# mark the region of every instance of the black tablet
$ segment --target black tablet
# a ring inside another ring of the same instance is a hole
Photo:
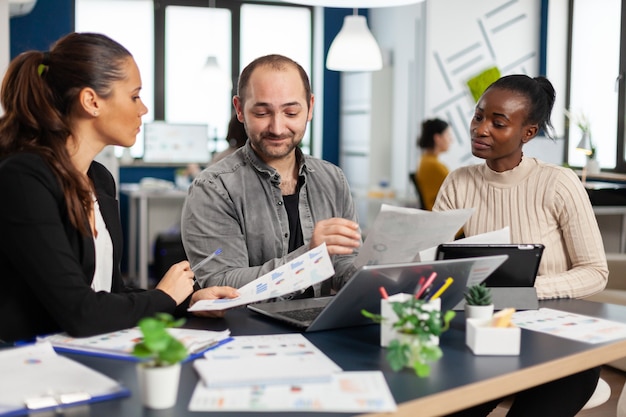
[[[485,282],[488,287],[533,287],[536,277],[544,248],[543,244],[476,244],[446,243],[438,246],[436,256],[436,260],[466,258],[470,257],[500,255],[504,254],[508,255],[508,259],[487,278]]]

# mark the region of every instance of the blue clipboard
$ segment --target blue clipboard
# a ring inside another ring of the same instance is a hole
[[[124,353],[102,352],[98,352],[90,350],[86,350],[79,348],[75,348],[64,346],[53,346],[55,352],[59,353],[85,355],[88,356],[112,359],[129,361],[132,362],[138,362],[147,361],[144,359],[138,358],[130,354]],[[205,352],[209,351],[225,344],[235,339],[229,337],[219,341],[192,353],[180,363],[187,363],[203,356]]]

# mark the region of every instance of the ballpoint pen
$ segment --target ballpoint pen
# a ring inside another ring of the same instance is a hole
[[[221,247],[200,262],[190,269],[194,272],[194,274],[203,266],[210,261],[216,256],[220,254],[222,251]]]

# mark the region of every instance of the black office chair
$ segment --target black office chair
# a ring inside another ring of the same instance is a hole
[[[420,203],[420,208],[424,209],[425,205],[422,195],[420,191],[419,186],[416,180],[416,173],[414,172],[409,172],[409,176],[410,182],[414,185],[416,193]]]

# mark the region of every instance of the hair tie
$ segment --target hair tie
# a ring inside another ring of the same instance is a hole
[[[42,62],[38,67],[38,72],[39,76],[40,76],[48,69],[50,61],[50,53],[46,51],[47,52],[43,52],[43,55]]]

